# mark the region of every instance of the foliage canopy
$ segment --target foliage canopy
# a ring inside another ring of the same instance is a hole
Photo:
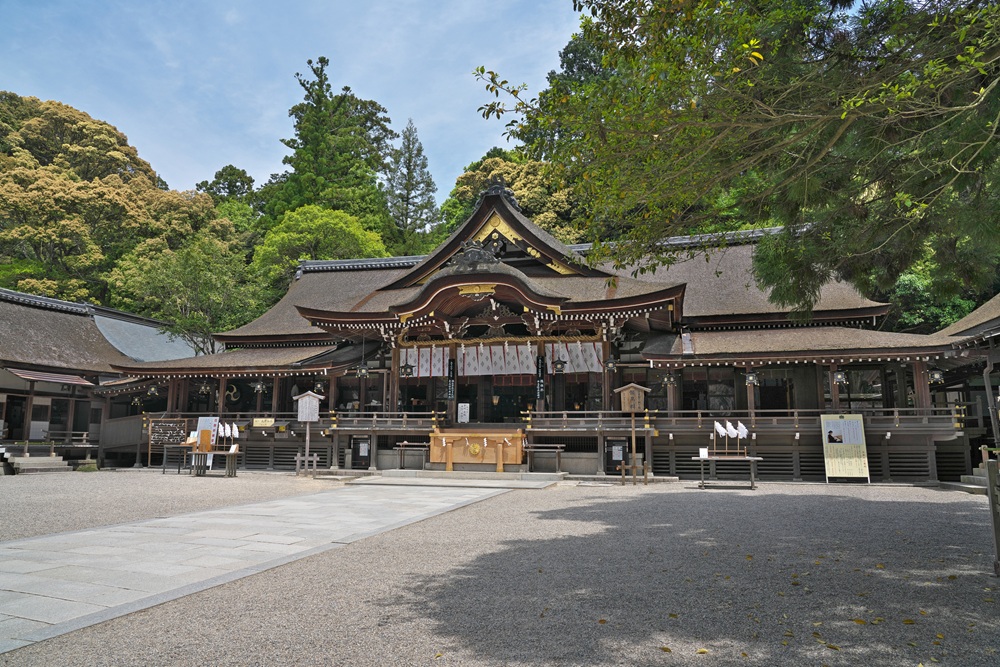
[[[527,100],[523,89],[482,68],[477,72],[494,94],[511,93],[481,108],[486,117],[518,112],[509,130],[530,143],[537,156],[550,159],[582,198],[591,232],[618,244],[603,247],[621,266],[673,261],[658,242],[725,216],[742,225],[784,225],[786,231],[760,245],[755,262],[758,280],[776,302],[808,313],[824,283],[839,277],[869,291],[874,284],[886,288],[932,248],[934,281],[979,285],[992,275],[1000,245],[995,229],[1000,110],[1000,5],[982,0],[765,0],[754,3],[731,0],[576,0],[573,5],[586,13],[579,39],[601,56],[600,67],[583,76],[557,78],[536,100]]]

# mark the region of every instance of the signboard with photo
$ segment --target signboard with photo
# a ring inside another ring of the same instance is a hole
[[[821,415],[821,423],[823,435],[824,457],[827,483],[831,477],[844,478],[865,478],[870,482],[863,418],[860,414],[838,414],[834,415]]]

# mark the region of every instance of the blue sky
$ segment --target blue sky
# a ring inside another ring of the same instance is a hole
[[[279,140],[293,136],[288,109],[303,97],[293,74],[308,72],[307,59],[325,56],[332,62],[328,70],[335,90],[347,84],[360,96],[385,105],[397,131],[414,121],[442,202],[465,167],[495,145],[509,147],[502,135],[503,122],[484,120],[476,110],[491,98],[470,73],[479,64],[498,71],[513,82],[526,82],[536,94],[549,71],[558,68],[558,53],[579,25],[570,0],[280,0],[202,0],[0,0],[0,90],[63,102],[117,127],[173,189],[188,190],[228,163],[247,170],[260,186],[271,174],[285,169],[280,159],[288,152]]]

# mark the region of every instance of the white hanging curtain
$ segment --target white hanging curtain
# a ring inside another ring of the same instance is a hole
[[[450,356],[450,351],[446,348],[435,347],[426,348],[402,348],[400,352],[400,366],[408,364],[413,367],[413,376],[418,378],[437,377],[444,377],[447,372],[447,362]]]
[[[600,356],[599,342],[570,341],[566,342],[546,343],[545,348],[547,369],[549,373],[554,373],[553,362],[557,359],[561,359],[566,362],[564,373],[578,373],[601,372],[603,368]]]

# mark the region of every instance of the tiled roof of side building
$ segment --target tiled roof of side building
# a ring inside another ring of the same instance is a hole
[[[179,358],[189,356],[194,352],[187,344],[162,332],[163,322],[101,306],[70,302],[0,288],[0,358],[8,362],[106,373],[111,371],[110,364],[125,360],[155,358]]]
[[[295,305],[340,312],[353,310],[359,302],[380,287],[394,280],[406,270],[405,268],[351,267],[306,270],[299,278],[294,280],[286,293],[279,302],[257,319],[239,328],[218,334],[220,340],[231,341],[241,338],[268,336],[319,336],[327,334],[324,330],[312,326],[297,312]]]
[[[636,276],[637,280],[688,284],[683,307],[685,319],[778,313],[784,311],[768,300],[768,293],[757,287],[752,271],[754,245],[744,244],[697,252],[692,258],[684,258],[672,265],[658,268],[654,271]],[[884,309],[885,305],[865,298],[847,283],[832,281],[823,287],[813,312],[818,316],[823,312]],[[628,276],[630,271],[621,271]]]
[[[113,372],[110,364],[131,361],[128,357],[112,345],[101,332],[86,308],[80,309],[31,305],[20,299],[0,298],[0,360],[9,364],[40,366],[84,372],[103,373]]]
[[[897,333],[836,326],[792,327],[767,330],[766,335],[757,335],[744,330],[710,331],[691,331],[690,352],[686,353],[680,336],[663,335],[649,341],[642,353],[645,358],[678,360],[711,357],[767,355],[794,356],[798,353],[812,357],[845,353],[855,353],[895,355],[909,351],[913,354],[933,351],[948,352],[958,339],[949,336]]]

